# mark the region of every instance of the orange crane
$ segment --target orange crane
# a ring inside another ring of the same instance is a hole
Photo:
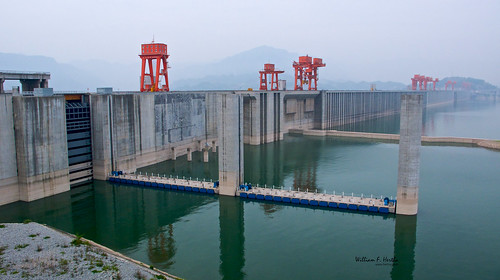
[[[275,91],[278,90],[278,74],[284,73],[284,71],[279,70],[275,70],[275,65],[273,64],[268,63],[264,64],[264,70],[260,71],[259,70],[260,76],[260,90],[266,90],[268,89],[267,84],[267,75],[271,73],[271,91]]]
[[[421,90],[427,90],[427,87],[428,83],[432,82],[433,84],[433,90],[435,90],[436,83],[440,80],[438,78],[434,79],[431,77],[427,77],[423,75],[415,74],[413,78],[411,78],[412,84],[412,90],[417,90],[417,85],[420,91]]]
[[[451,90],[454,90],[454,87],[456,83],[455,81],[448,80],[445,85],[445,90],[446,90],[449,88],[447,87],[451,85]]]
[[[169,87],[168,76],[167,67],[168,69],[167,59],[169,56],[167,52],[167,45],[162,43],[154,43],[154,41],[149,44],[141,44],[141,54],[139,55],[142,61],[141,73],[140,88],[140,92],[149,91],[153,92],[160,91],[169,91]],[[162,85],[161,79],[165,79]],[[153,68],[155,65],[155,72],[153,72]],[[149,67],[146,69],[146,65]]]
[[[308,90],[317,90],[318,70],[319,67],[325,67],[326,65],[321,58],[313,58],[307,55],[299,57],[299,62],[293,62],[293,66],[295,70],[295,85],[294,90],[303,90],[303,85],[308,83]]]

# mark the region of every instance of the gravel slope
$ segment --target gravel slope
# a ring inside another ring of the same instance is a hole
[[[168,274],[145,267],[123,257],[119,254],[97,244],[55,230],[40,224],[31,222],[24,224],[9,223],[0,225],[0,279],[125,279],[173,279]]]

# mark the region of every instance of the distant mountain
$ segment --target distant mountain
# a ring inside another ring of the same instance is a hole
[[[273,63],[277,69],[289,71],[292,67],[293,60],[298,58],[299,54],[287,52],[288,51],[267,46],[260,46],[228,57],[221,60],[208,63],[176,67],[169,70],[176,74],[174,75],[183,79],[204,78],[208,76],[220,76],[235,75],[239,76],[247,74],[253,74],[258,76],[258,71],[263,69],[265,63]]]
[[[299,55],[288,51],[267,46],[261,46],[213,62],[187,66],[179,65],[169,69],[170,85],[170,90],[245,90],[249,88],[259,89],[259,70],[263,69],[265,63],[274,63],[278,69],[286,71],[278,77],[287,81],[287,89],[293,89],[294,83],[293,61],[298,59]],[[93,91],[98,87],[112,87],[116,90],[139,90],[140,60],[135,63],[125,64],[112,63],[100,60],[82,60],[69,63],[60,63],[50,57],[0,53],[0,70],[36,71],[51,72],[51,79],[48,85],[56,90],[89,90]],[[375,84],[377,90],[398,90],[407,89],[408,85],[396,82],[366,81],[359,82],[334,80],[322,73],[320,68],[319,73],[318,89],[347,90],[370,90],[371,84]],[[496,87],[482,80],[470,78],[456,77],[444,78],[438,83],[437,88],[443,88],[447,80],[453,80],[457,82],[456,87],[469,86],[473,89],[495,89]]]
[[[87,73],[90,73],[97,78],[99,82],[90,88],[94,90],[97,87],[112,87],[116,90],[128,90],[133,91],[139,89],[140,77],[140,72],[141,62],[137,58],[137,62],[128,64],[113,63],[101,60],[84,60],[72,61],[71,64]]]
[[[85,90],[88,88],[95,90],[96,86],[104,84],[98,76],[94,75],[90,72],[85,71],[69,64],[59,63],[53,58],[42,56],[33,56],[5,53],[0,53],[0,70],[27,71],[51,72],[51,78],[49,82],[49,87],[52,87],[56,90]]]
[[[258,71],[263,69],[264,63],[271,63],[275,64],[276,69],[285,70],[285,73],[280,75],[279,78],[287,81],[287,89],[293,89],[294,85],[294,74],[292,66],[294,60],[298,60],[299,54],[267,46],[262,46],[242,52],[215,62],[176,68],[168,71],[175,72],[175,76],[184,78],[172,81],[170,87],[174,90],[232,89],[241,90],[245,90],[249,88],[259,89],[259,75]],[[376,84],[377,89],[384,90],[399,90],[408,88],[405,84],[394,82],[363,82],[341,81],[328,80],[328,77],[323,77],[320,72],[320,79],[318,83],[318,89],[368,90],[372,84]]]

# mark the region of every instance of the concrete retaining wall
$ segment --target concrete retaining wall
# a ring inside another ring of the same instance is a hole
[[[17,172],[17,165],[14,129],[12,102],[12,94],[0,94],[0,205],[14,202],[19,200],[19,194]]]
[[[65,102],[64,96],[32,97],[14,96],[13,101],[13,107],[15,130],[19,194],[20,201],[31,201],[70,190],[67,149]]]
[[[92,113],[94,173],[94,178],[104,180],[111,170],[120,170],[128,172],[133,172],[138,168],[180,156],[192,151],[201,151],[207,144],[214,145],[217,131],[215,123],[217,111],[214,107],[217,93],[209,92],[185,92],[181,93],[139,93],[104,95],[90,95]]]

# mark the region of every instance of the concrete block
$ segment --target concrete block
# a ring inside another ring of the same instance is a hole
[[[97,88],[96,91],[97,94],[112,94],[113,92],[113,88],[111,87],[105,87],[101,88]]]
[[[53,88],[34,88],[33,93],[34,96],[42,96],[40,97],[47,96],[51,96],[55,93],[53,93]]]

